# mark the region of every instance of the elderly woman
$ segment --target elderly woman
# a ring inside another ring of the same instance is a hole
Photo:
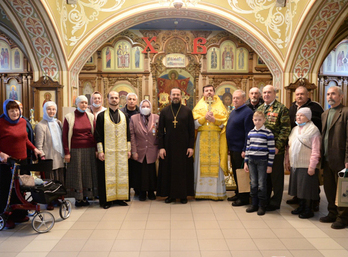
[[[39,150],[43,153],[43,157],[46,159],[53,159],[53,171],[44,173],[47,178],[60,181],[62,184],[65,181],[64,176],[64,153],[62,139],[62,125],[60,121],[55,118],[57,111],[57,106],[53,101],[49,101],[44,104],[43,111],[43,119],[36,125],[35,130],[35,144]]]
[[[291,212],[292,214],[299,215],[299,218],[305,219],[313,217],[314,213],[312,212],[310,204],[311,200],[319,200],[318,191],[319,185],[318,174],[316,171],[316,167],[319,161],[320,155],[320,143],[321,137],[318,129],[311,120],[312,113],[309,107],[303,107],[298,110],[296,114],[296,122],[297,126],[293,128],[289,137],[289,151],[287,151],[286,161],[286,165],[289,170],[291,170],[289,188],[289,195],[299,197],[299,207]]]
[[[136,114],[132,116],[130,122],[131,144],[131,150],[133,159],[136,161],[136,170],[138,174],[136,174],[136,183],[135,188],[139,188],[139,201],[146,201],[146,193],[148,193],[148,199],[153,200],[157,199],[154,193],[156,186],[157,179],[156,174],[156,167],[155,163],[158,155],[158,148],[156,142],[156,134],[159,116],[151,113],[151,103],[147,100],[143,100],[140,104],[140,114]]]
[[[87,199],[94,198],[97,194],[96,154],[94,135],[95,122],[94,115],[86,111],[89,102],[85,96],[81,95],[76,98],[76,103],[77,109],[72,113],[68,113],[65,117],[63,128],[63,145],[65,157],[65,160],[68,164],[66,175],[66,186],[68,193],[68,197],[75,197],[75,206],[77,207],[90,205]]]
[[[103,99],[101,93],[97,91],[94,91],[90,98],[91,106],[86,110],[92,113],[94,115],[95,119],[96,120],[99,113],[107,109],[104,107],[103,106]]]
[[[8,99],[4,102],[3,107],[4,112],[0,117],[0,190],[0,213],[2,213],[6,207],[7,199],[11,181],[11,172],[10,168],[6,163],[9,157],[24,161],[27,157],[27,148],[34,151],[35,155],[41,155],[41,153],[28,139],[26,127],[26,121],[20,117],[21,114],[19,105],[13,100]],[[15,211],[9,218],[5,226],[8,228],[15,228],[15,222],[22,222],[30,220],[26,216],[26,211]],[[20,203],[14,192],[13,191],[11,199],[11,203]]]

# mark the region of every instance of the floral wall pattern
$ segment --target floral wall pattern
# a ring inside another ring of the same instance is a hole
[[[42,21],[36,10],[30,1],[26,0],[9,0],[10,4],[21,20],[24,28],[27,32],[31,40],[37,56],[42,71],[55,80],[59,79],[58,61],[54,53],[52,45]]]
[[[337,1],[329,0],[322,6],[316,14],[311,25],[306,33],[303,37],[304,39],[301,43],[302,47],[301,47],[296,59],[297,60],[294,66],[293,71],[293,82],[300,77],[308,78],[313,64],[314,58],[316,57],[319,50],[322,49],[323,38],[327,33],[334,23],[332,22],[340,15],[341,11],[345,9],[344,6],[348,6],[348,2],[345,0],[341,0]]]

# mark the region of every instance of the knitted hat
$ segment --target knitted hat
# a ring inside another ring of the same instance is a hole
[[[77,97],[75,102],[77,107],[78,105],[81,101],[86,101],[88,104],[88,100],[86,96],[82,95],[81,95]]]
[[[312,114],[311,109],[307,107],[302,107],[304,108],[300,108],[297,112],[296,114],[299,114],[300,113],[304,115],[308,120],[311,120],[312,116]]]

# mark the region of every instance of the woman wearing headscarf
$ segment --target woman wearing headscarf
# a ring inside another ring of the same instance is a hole
[[[21,163],[25,162],[27,155],[27,149],[33,150],[36,156],[42,154],[28,139],[26,127],[26,122],[21,116],[20,106],[14,100],[8,99],[3,103],[3,113],[0,117],[0,213],[4,212],[6,205],[11,182],[12,174],[9,165],[6,164],[8,158],[13,158],[18,160],[22,160]],[[5,226],[8,228],[15,228],[15,222],[22,222],[30,220],[26,216],[26,211],[19,210],[10,215]],[[11,198],[11,203],[20,203],[14,192],[13,191]]]
[[[65,160],[68,164],[66,175],[66,186],[68,193],[68,197],[75,197],[75,207],[86,206],[90,205],[87,199],[91,199],[97,196],[96,152],[96,146],[94,138],[95,120],[94,115],[86,111],[88,104],[88,99],[83,95],[81,95],[76,98],[76,103],[77,109],[72,113],[68,113],[65,117],[63,128],[63,145],[65,157]]]
[[[159,115],[150,113],[152,108],[150,101],[144,99],[140,104],[140,114],[136,114],[132,116],[130,122],[131,144],[132,157],[136,162],[136,169],[137,173],[135,177],[135,188],[140,189],[139,198],[140,201],[146,201],[146,192],[149,200],[154,200],[156,199],[154,192],[156,188],[156,183],[157,179],[156,174],[156,167],[155,163],[158,155],[158,147],[156,141],[157,128],[159,119]]]
[[[43,118],[35,127],[35,144],[39,150],[43,153],[43,157],[46,159],[53,159],[53,164],[52,171],[44,173],[46,178],[59,181],[64,184],[64,153],[62,139],[62,125],[60,121],[55,118],[57,111],[57,106],[53,101],[49,101],[44,104],[43,109]]]
[[[320,149],[321,135],[318,129],[311,120],[312,114],[311,109],[307,107],[303,107],[298,110],[296,114],[296,123],[298,125],[293,128],[289,137],[289,150],[286,154],[286,168],[291,171],[290,175],[289,190],[289,195],[299,197],[299,207],[290,212],[295,215],[299,215],[299,218],[306,219],[313,217],[314,215],[311,208],[311,200],[319,200],[319,185],[318,172],[316,169],[320,156]]]

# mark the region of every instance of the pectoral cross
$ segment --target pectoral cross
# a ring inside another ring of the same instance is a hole
[[[179,122],[176,120],[176,117],[174,117],[174,122],[173,120],[174,128],[176,128],[176,124]]]
[[[208,111],[210,112],[212,109],[211,104],[212,106],[213,101],[212,97],[208,97],[207,101],[208,105]]]

